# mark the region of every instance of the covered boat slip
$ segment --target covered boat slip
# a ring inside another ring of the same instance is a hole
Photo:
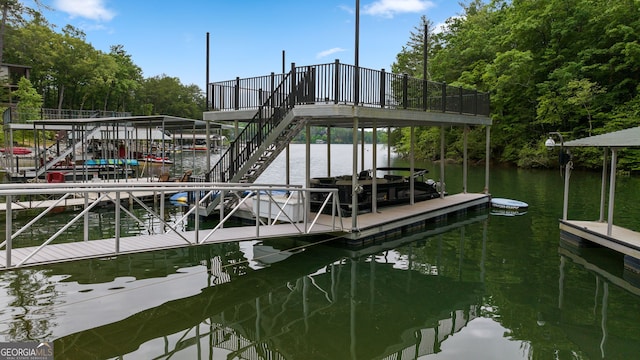
[[[610,133],[578,139],[562,143],[561,153],[565,153],[563,147],[597,147],[603,149],[603,166],[600,202],[600,215],[598,221],[588,220],[571,220],[568,216],[569,209],[568,198],[570,171],[572,167],[571,159],[566,165],[565,190],[562,220],[560,220],[561,238],[577,246],[585,245],[585,241],[607,247],[625,255],[625,267],[640,274],[640,232],[636,229],[630,229],[615,225],[613,217],[615,201],[618,151],[624,148],[640,148],[640,126]],[[608,205],[604,203],[607,196],[607,181],[609,182],[608,193]],[[610,152],[610,166],[607,165]]]
[[[14,132],[19,130],[32,132],[35,140],[35,151],[29,159],[23,158],[19,159],[11,154],[4,155],[4,166],[10,180],[21,182],[33,178],[47,179],[46,174],[53,171],[69,173],[73,170],[86,170],[91,172],[99,167],[118,167],[122,169],[136,168],[138,160],[146,163],[150,157],[164,159],[170,157],[177,149],[171,145],[176,141],[181,143],[197,137],[205,143],[208,150],[220,145],[215,139],[221,139],[220,130],[222,126],[203,121],[169,116],[131,116],[123,117],[72,119],[35,120],[25,124],[10,123],[5,126],[6,138],[9,147],[13,142]],[[94,176],[74,176],[72,181],[86,181]],[[50,140],[51,132],[56,134],[55,140]],[[120,177],[132,177],[129,173]]]

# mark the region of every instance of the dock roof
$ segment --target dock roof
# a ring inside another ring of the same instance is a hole
[[[634,127],[609,133],[587,137],[570,141],[564,143],[564,146],[569,147],[606,147],[613,148],[636,147],[640,147],[640,127]]]

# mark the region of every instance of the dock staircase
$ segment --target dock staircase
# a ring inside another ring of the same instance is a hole
[[[35,178],[37,179],[60,162],[65,159],[69,155],[76,152],[80,148],[90,139],[95,135],[100,132],[101,129],[100,126],[96,126],[83,134],[83,137],[76,142],[71,146],[69,146],[64,149],[56,156],[52,159],[43,164],[36,172]],[[51,151],[50,147],[47,151]]]
[[[292,110],[296,104],[309,103],[315,101],[315,70],[311,68],[304,72],[297,73],[295,67],[269,95],[259,108],[255,115],[246,125],[230,145],[206,176],[208,182],[252,183],[256,180],[298,134],[306,124],[306,120],[294,117]],[[220,198],[215,198],[205,207],[208,215],[220,204]]]

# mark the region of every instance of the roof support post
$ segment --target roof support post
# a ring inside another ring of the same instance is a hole
[[[372,143],[373,141],[372,158],[372,213],[377,213],[377,153],[377,125],[375,119],[373,123]]]
[[[607,162],[608,148],[605,147],[603,151],[603,167],[601,185],[601,194],[600,205],[599,218],[599,222],[603,222],[604,220],[604,210],[605,198],[607,174]]]
[[[357,177],[357,171],[358,137],[358,125],[359,121],[358,117],[354,117],[352,132],[352,187],[351,191],[352,199],[351,220],[352,218],[352,232],[357,231],[357,223],[358,201],[358,194],[359,196]]]
[[[607,225],[607,236],[611,236],[612,232],[614,207],[615,197],[616,175],[617,167],[617,149],[613,148],[611,150],[611,166],[610,173],[609,196],[608,214]]]
[[[466,194],[468,190],[467,186],[468,172],[468,140],[469,126],[465,124],[463,131],[463,193],[465,193]]]
[[[490,159],[490,126],[486,126],[485,154],[485,185],[484,192],[485,194],[489,194],[489,181]]]

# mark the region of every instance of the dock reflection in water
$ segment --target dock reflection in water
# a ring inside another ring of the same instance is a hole
[[[395,242],[348,250],[313,239],[314,243],[291,239],[233,243],[128,256],[106,261],[95,260],[49,267],[45,270],[29,269],[1,274],[8,287],[7,305],[15,314],[3,314],[5,340],[21,338],[54,338],[56,358],[110,358],[128,354],[135,358],[151,358],[175,355],[181,358],[279,358],[283,359],[316,358],[380,358],[397,353],[407,353],[404,359],[438,352],[442,341],[458,332],[471,320],[478,316],[483,290],[482,278],[467,277],[458,256],[463,253],[441,254],[431,259],[423,258],[426,244],[437,242],[443,231],[486,222],[483,214],[450,226],[435,226],[422,234],[404,235]],[[21,296],[12,296],[11,288],[21,288]],[[482,259],[466,259],[479,266]],[[34,283],[30,292],[26,288],[26,282]]]

